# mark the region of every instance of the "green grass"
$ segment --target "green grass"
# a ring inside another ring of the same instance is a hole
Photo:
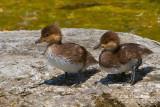
[[[28,29],[26,30],[35,29],[40,29],[46,25],[55,21],[59,23],[61,27],[89,28],[110,29],[108,30],[127,32],[131,32],[146,37],[160,41],[160,0],[121,0],[123,1],[117,0],[1,0],[0,5],[0,30],[11,30]]]

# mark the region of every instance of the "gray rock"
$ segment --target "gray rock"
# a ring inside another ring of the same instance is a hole
[[[132,34],[119,32],[119,36],[121,39],[122,43],[132,42],[141,44],[151,49],[154,53],[145,58],[141,67],[141,70],[136,74],[138,75],[136,84],[132,86],[128,84],[124,84],[118,81],[110,81],[110,79],[106,72],[99,72],[95,73],[95,70],[88,70],[90,71],[87,75],[81,74],[79,79],[82,81],[81,84],[77,84],[76,80],[73,76],[70,83],[65,83],[64,78],[64,72],[48,65],[46,58],[42,54],[46,44],[36,45],[34,44],[35,40],[39,38],[40,34],[40,31],[10,31],[8,32],[0,32],[0,107],[8,107],[12,106],[17,107],[78,107],[90,107],[94,106],[99,107],[105,107],[108,105],[109,107],[116,106],[122,107],[124,106],[131,107],[152,106],[160,104],[160,43],[155,41],[140,37]],[[101,50],[92,50],[93,46],[97,44],[101,35],[105,32],[105,30],[87,29],[63,29],[64,38],[64,42],[74,42],[79,44],[87,48],[93,55],[97,60],[99,54]]]

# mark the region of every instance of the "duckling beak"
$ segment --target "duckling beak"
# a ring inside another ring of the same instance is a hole
[[[100,48],[101,44],[100,43],[98,44],[93,48],[94,50]]]

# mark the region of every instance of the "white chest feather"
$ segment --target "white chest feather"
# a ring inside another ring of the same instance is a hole
[[[83,69],[83,64],[77,64],[71,63],[71,61],[70,60],[65,58],[62,56],[58,56],[54,54],[50,48],[49,47],[46,53],[47,58],[49,63],[55,67],[60,69],[66,72],[68,72],[72,73],[77,72]]]
[[[124,72],[128,72],[132,70],[133,66],[139,61],[136,59],[132,59],[134,60],[131,60],[127,63],[122,65],[113,67],[111,68],[101,67],[102,70],[107,72],[111,74],[116,74]]]

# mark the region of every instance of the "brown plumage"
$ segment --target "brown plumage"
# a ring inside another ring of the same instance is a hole
[[[45,49],[46,56],[47,56],[50,63],[54,66],[66,72],[72,72],[70,73],[77,72],[83,70],[87,67],[93,64],[96,64],[97,62],[94,58],[84,47],[74,43],[62,43],[62,34],[60,29],[57,25],[53,24],[53,25],[46,26],[46,27],[42,29],[41,34],[40,40],[39,38],[36,42],[36,43],[47,42],[48,44],[46,51]]]
[[[101,47],[109,49],[113,49],[117,48],[118,45],[119,47],[120,41],[120,40],[118,36],[117,37],[117,33],[111,31],[107,31],[109,32],[104,33],[100,39],[100,41],[98,45],[93,48],[96,49],[100,47]]]
[[[107,31],[109,32],[105,32],[100,39],[100,43],[103,44],[113,41],[113,42],[117,43],[118,46],[120,44],[120,40],[118,36],[116,35],[118,34],[112,31]],[[106,40],[106,38],[107,38],[107,39]]]
[[[64,43],[62,44],[55,44],[51,46],[52,50],[53,53],[57,56],[61,56],[65,57],[65,58],[70,60],[72,64],[73,63],[83,63],[84,65],[89,64],[97,62],[96,61],[90,53],[83,47],[77,44],[73,43]]]
[[[153,53],[152,51],[145,47],[139,44],[131,43],[124,43],[126,44],[122,44],[120,45],[117,53],[120,61],[123,65],[124,64],[126,63],[133,58],[135,58],[139,59],[145,57],[145,56],[150,54]]]
[[[132,84],[134,83],[135,73],[135,72],[141,64],[142,62],[142,58],[152,53],[152,51],[145,47],[139,44],[131,43],[120,44],[120,40],[117,34],[111,31],[110,31],[108,32],[107,32],[101,37],[100,42],[95,48],[95,49],[100,47],[104,48],[99,57],[99,65],[108,72],[113,73],[118,73],[127,72],[131,70],[132,70],[131,83]]]
[[[139,59],[144,58],[142,57],[152,53],[152,51],[138,44],[132,43],[127,43],[125,44],[121,44],[116,50],[112,51],[106,50],[104,49],[101,53],[99,57],[99,64],[105,67],[110,67],[119,66],[123,64],[127,64],[130,60],[135,59]]]

